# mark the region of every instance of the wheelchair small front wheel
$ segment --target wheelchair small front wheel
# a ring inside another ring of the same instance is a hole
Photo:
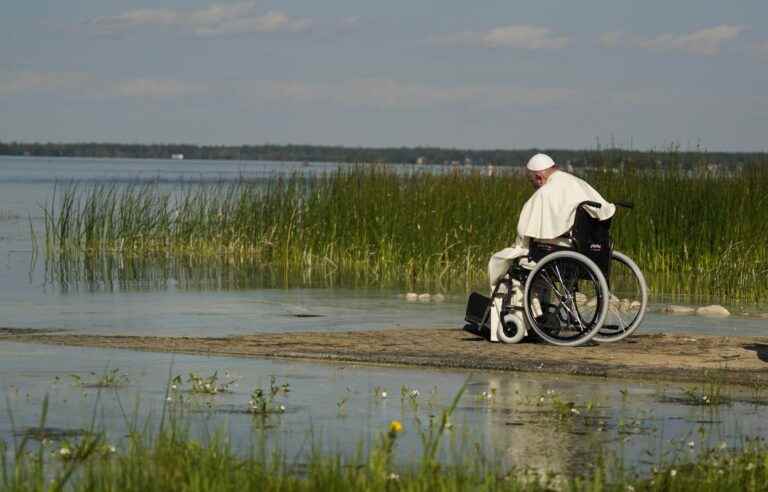
[[[605,277],[599,267],[591,260],[584,255],[574,251],[560,251],[547,256],[540,260],[527,279],[524,291],[524,311],[528,324],[539,337],[552,344],[562,346],[576,346],[584,344],[598,334],[607,314],[609,291]]]
[[[608,312],[605,320],[594,340],[601,343],[619,341],[632,334],[642,322],[648,304],[648,288],[642,272],[633,260],[621,252],[613,251],[611,261],[609,281],[610,296],[608,302]]]

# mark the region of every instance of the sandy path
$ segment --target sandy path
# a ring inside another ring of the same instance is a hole
[[[566,348],[540,343],[523,343],[514,345],[494,344],[472,333],[457,328],[403,329],[357,332],[321,332],[281,333],[215,338],[74,335],[63,332],[40,332],[0,328],[0,340],[60,345],[245,357],[273,357],[277,358],[413,366],[535,372],[630,378],[652,378],[673,381],[705,381],[715,377],[731,383],[752,384],[768,384],[768,337],[717,337],[682,335],[639,335],[618,343]]]

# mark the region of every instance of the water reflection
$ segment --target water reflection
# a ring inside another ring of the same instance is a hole
[[[424,285],[414,286],[403,279],[392,279],[388,283],[357,274],[330,269],[289,271],[244,258],[233,259],[224,257],[199,259],[193,256],[180,257],[152,255],[142,256],[130,256],[115,254],[81,255],[64,255],[44,261],[44,282],[65,292],[84,290],[90,292],[126,292],[167,290],[171,287],[180,291],[234,291],[251,289],[296,288],[355,288],[375,286],[386,289],[427,289]],[[448,290],[446,285],[430,285],[431,289],[441,292]]]
[[[0,344],[0,383],[8,396],[9,412],[0,413],[0,438],[12,439],[11,434],[37,425],[43,397],[50,394],[50,410],[46,427],[64,431],[88,428],[92,417],[117,441],[133,419],[156,426],[166,401],[165,384],[174,375],[229,373],[240,378],[232,392],[209,397],[184,394],[190,405],[185,412],[194,434],[203,437],[220,428],[228,429],[237,448],[246,453],[256,438],[281,449],[290,457],[303,461],[313,444],[353,459],[358,445],[371,446],[392,420],[401,420],[406,429],[399,442],[397,460],[404,465],[418,460],[423,448],[418,428],[426,429],[430,420],[438,417],[465,383],[467,387],[451,420],[453,427],[446,436],[443,461],[483,458],[510,467],[523,466],[545,471],[583,472],[601,457],[619,456],[630,466],[643,470],[663,459],[690,459],[707,446],[738,446],[744,437],[768,436],[765,405],[735,403],[728,407],[704,407],[673,403],[660,397],[665,394],[683,394],[687,386],[534,375],[364,367],[263,360],[144,353],[125,351],[37,346],[4,342]],[[289,383],[291,391],[281,400],[287,411],[265,421],[244,413],[252,390],[267,385],[272,374],[279,384]],[[71,373],[87,378],[90,370],[98,375],[116,368],[128,378],[128,386],[100,391],[75,385]],[[139,415],[129,415],[135,405]]]

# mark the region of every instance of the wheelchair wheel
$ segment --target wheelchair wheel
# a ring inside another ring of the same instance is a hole
[[[612,342],[621,340],[633,333],[642,322],[648,302],[648,288],[642,272],[632,259],[617,251],[613,251],[611,261],[609,287],[611,293],[608,302],[608,312],[605,320],[594,340],[600,342]]]
[[[524,291],[524,310],[528,324],[538,336],[550,343],[561,346],[577,346],[586,343],[598,333],[607,314],[608,287],[604,275],[594,262],[582,254],[572,251],[560,251],[547,256],[540,261],[528,276]]]

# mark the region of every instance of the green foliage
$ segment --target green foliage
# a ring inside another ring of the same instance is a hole
[[[71,374],[70,376],[73,380],[75,385],[84,388],[115,388],[124,386],[129,383],[129,377],[118,368],[115,368],[104,372],[101,376],[94,372],[90,372],[87,377],[83,377],[77,374]]]
[[[181,259],[190,264],[226,264],[235,269],[266,267],[307,279],[350,279],[370,285],[436,286],[457,291],[486,284],[486,265],[490,254],[511,244],[516,234],[516,217],[532,189],[524,176],[515,173],[491,177],[478,172],[418,173],[399,175],[385,167],[362,167],[311,177],[298,174],[265,182],[240,181],[232,183],[191,185],[172,195],[153,186],[74,186],[56,193],[45,209],[45,251],[47,259],[64,271],[74,257],[88,268],[108,264],[116,257],[140,267],[145,258]],[[768,204],[768,171],[761,165],[730,174],[712,174],[705,168],[646,171],[626,166],[623,172],[597,169],[583,176],[611,201],[631,200],[636,205],[633,211],[618,210],[613,229],[616,248],[630,255],[644,271],[653,295],[684,296],[752,302],[768,300],[768,252],[764,240],[768,233],[764,212]]]
[[[290,390],[290,385],[286,383],[278,385],[274,376],[271,376],[269,388],[265,390],[259,387],[254,389],[248,402],[248,411],[255,415],[265,415],[273,413],[283,413],[285,410],[285,406],[274,401],[278,396],[287,394]]]

